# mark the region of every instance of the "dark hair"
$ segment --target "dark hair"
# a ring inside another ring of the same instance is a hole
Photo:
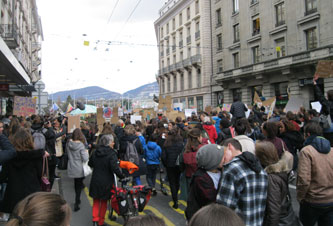
[[[152,215],[146,215],[142,216],[138,216],[130,218],[126,224],[124,225],[127,226],[166,226],[164,220],[156,216]]]
[[[169,147],[176,143],[182,142],[183,140],[178,127],[175,127],[169,131],[168,134],[168,135],[164,144],[164,147]]]
[[[34,143],[33,138],[30,132],[26,131],[28,130],[24,128],[19,128],[17,132],[12,136],[10,140],[13,145],[14,146],[16,151],[29,151],[34,149]]]
[[[193,150],[197,150],[200,143],[198,139],[201,135],[201,133],[200,129],[196,128],[194,128],[190,130],[187,137],[187,141],[185,149],[185,152],[191,152]]]
[[[235,127],[235,131],[237,134],[238,135],[244,135],[246,133],[250,133],[251,131],[251,127],[247,119],[246,118],[242,118],[238,120],[237,120],[234,127]]]
[[[288,131],[296,131],[295,125],[290,121],[286,119],[283,119],[279,122],[283,124],[287,132]]]
[[[226,118],[222,118],[220,121],[220,127],[225,128],[227,128],[231,126],[231,122]]]
[[[255,154],[258,159],[263,167],[266,167],[273,164],[277,163],[279,160],[278,152],[277,151],[273,143],[272,143],[268,141],[260,141],[256,143],[255,148]]]
[[[179,116],[178,116],[175,121],[177,123],[182,123],[182,118]]]
[[[328,92],[327,90],[327,98],[329,101],[333,101],[333,90],[329,90]]]
[[[159,134],[155,133],[154,133],[149,137],[149,141],[153,142],[157,142],[158,138],[159,138]]]
[[[323,130],[319,123],[317,122],[310,121],[310,122],[305,125],[304,129],[304,133],[307,134],[309,133],[312,137],[312,135],[321,136],[323,134]]]
[[[277,136],[278,132],[278,127],[276,123],[274,122],[265,122],[263,125],[263,130],[265,130],[267,134],[267,138],[272,139],[273,139]]]
[[[289,120],[296,120],[296,116],[292,111],[288,111],[286,115],[286,118]]]
[[[86,141],[85,138],[85,137],[82,132],[80,128],[76,128],[73,132],[72,136],[72,140],[75,141],[81,141],[84,145]]]
[[[204,207],[203,207],[194,214],[189,223],[189,226],[245,226],[245,225],[242,219],[232,210],[231,209],[220,204],[213,203]]]
[[[28,196],[19,202],[16,206],[9,221],[6,225],[9,226],[15,226],[24,225],[43,226],[47,225],[50,226],[66,226],[69,224],[71,216],[71,210],[69,206],[65,200],[59,194],[48,192],[37,192]]]
[[[227,144],[231,144],[236,150],[242,151],[242,147],[240,142],[237,140],[233,138],[229,138],[227,139],[222,142],[222,146],[228,147],[227,146],[229,145]]]

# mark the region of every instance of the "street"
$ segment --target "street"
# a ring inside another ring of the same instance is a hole
[[[172,203],[170,193],[170,189],[168,185],[165,185],[169,193],[168,197],[164,195],[160,192],[160,185],[159,180],[157,180],[156,187],[158,191],[157,196],[152,196],[148,204],[145,208],[144,212],[139,214],[152,214],[157,216],[163,218],[167,226],[182,226],[186,225],[186,221],[184,215],[184,211],[186,207],[186,202],[182,200],[179,201],[179,209],[176,210],[172,208]],[[92,199],[89,195],[89,188],[90,176],[84,180],[85,188],[81,195],[81,209],[77,212],[73,212],[72,217],[71,226],[75,226],[92,225]],[[58,171],[61,177],[58,181],[59,185],[59,191],[64,197],[70,205],[73,210],[74,204],[74,183],[73,179],[67,177],[67,171]],[[299,205],[296,199],[296,188],[294,183],[289,186],[290,192],[292,197],[293,205],[296,215],[298,215]],[[111,221],[106,217],[105,222],[109,225],[119,226],[123,224],[123,219],[119,217],[116,222]],[[145,184],[145,177],[141,177],[141,179]]]

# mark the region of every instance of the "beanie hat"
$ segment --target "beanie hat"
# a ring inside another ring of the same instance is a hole
[[[224,153],[224,147],[216,144],[208,144],[203,146],[197,151],[196,157],[197,163],[199,168],[202,168],[209,171],[217,168],[222,160]]]

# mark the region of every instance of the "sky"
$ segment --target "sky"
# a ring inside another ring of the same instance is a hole
[[[41,55],[42,61],[42,80],[46,85],[46,91],[50,94],[60,91],[82,88],[89,86],[98,86],[115,92],[122,93],[148,83],[155,82],[155,75],[158,70],[158,53],[156,37],[154,27],[154,21],[158,19],[158,12],[166,0],[45,0],[37,0],[37,5],[42,24],[43,36]],[[84,41],[89,41],[89,46],[84,45]]]

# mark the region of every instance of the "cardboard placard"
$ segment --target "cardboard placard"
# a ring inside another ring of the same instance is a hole
[[[118,117],[112,117],[111,120],[111,124],[117,124],[119,119]]]
[[[166,116],[169,120],[176,122],[175,121],[177,117],[181,117],[183,121],[184,118],[185,120],[185,114],[183,112],[175,111],[170,111],[172,112],[168,112],[167,111]]]
[[[261,102],[262,102],[259,96],[255,90],[255,92],[253,102],[255,104]]]
[[[36,113],[36,98],[26,97],[15,96],[14,99],[13,115],[27,117],[25,116],[30,116]]]
[[[114,107],[112,110],[112,117],[118,117],[118,109],[119,111],[118,107]]]
[[[272,97],[274,98],[271,98],[267,100],[262,102],[262,106],[269,107],[271,106],[274,101],[276,101],[276,97]]]
[[[73,132],[76,128],[80,128],[80,116],[78,115],[76,116],[69,116],[68,119],[68,133],[73,133]]]
[[[328,78],[333,77],[333,61],[331,60],[322,60],[318,62],[315,75],[316,74],[321,78]]]
[[[270,106],[269,109],[268,115],[268,119],[272,116],[274,108],[275,108],[276,102],[276,97],[274,97],[270,99],[273,99],[273,101]]]
[[[285,108],[286,113],[287,112],[290,111],[295,113],[299,111],[300,107],[304,106],[304,99],[299,96],[290,96],[289,100]]]
[[[131,115],[130,122],[131,120],[131,124],[135,124],[136,121],[141,121],[142,120],[142,116],[140,115]]]
[[[212,112],[212,107],[210,106],[206,106],[205,108],[205,112],[209,114]]]
[[[103,108],[97,108],[97,125],[100,126],[98,125],[103,125],[105,121],[104,117],[103,116]]]
[[[161,95],[159,97],[159,103],[158,108],[164,110],[162,111],[167,111],[167,112],[171,111],[172,107],[172,101],[171,96],[167,95],[169,96],[165,96]]]
[[[230,112],[231,106],[233,104],[223,104],[222,109],[222,111],[225,111]]]

